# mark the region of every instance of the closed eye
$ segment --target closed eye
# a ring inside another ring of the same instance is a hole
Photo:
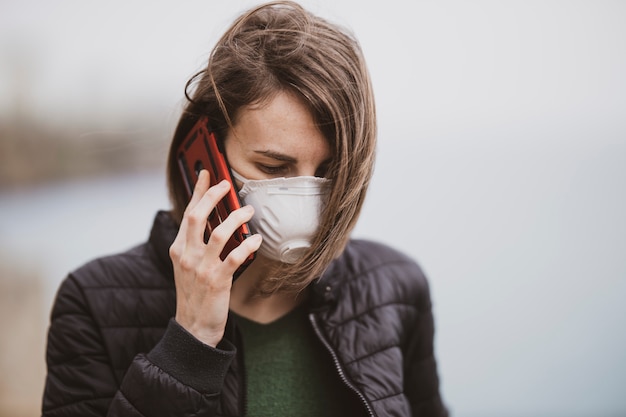
[[[289,168],[287,165],[274,166],[270,165],[261,164],[257,164],[258,169],[264,173],[270,175],[274,176],[279,175],[284,175],[288,172]]]

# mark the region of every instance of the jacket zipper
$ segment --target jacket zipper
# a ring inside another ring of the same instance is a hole
[[[333,360],[336,369],[341,379],[346,386],[357,395],[361,402],[364,406],[369,416],[376,417],[376,415],[362,392],[350,381],[348,379],[342,367],[338,357],[335,351],[323,334],[319,326],[314,313],[310,313],[309,316],[310,321],[317,336],[330,354]]]

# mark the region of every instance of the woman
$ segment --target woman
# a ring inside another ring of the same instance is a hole
[[[171,144],[168,175],[173,210],[158,213],[148,242],[125,253],[95,260],[69,275],[59,290],[52,314],[47,353],[48,370],[42,414],[52,416],[175,416],[179,415],[218,416],[316,415],[331,416],[388,415],[441,416],[447,414],[439,394],[436,364],[433,352],[433,320],[427,283],[419,267],[404,255],[377,243],[349,240],[362,205],[373,168],[376,128],[372,89],[360,48],[350,34],[290,2],[278,2],[255,8],[237,19],[215,46],[207,66],[187,84],[188,100]],[[208,215],[231,186],[227,181],[209,188],[208,172],[202,171],[189,202],[177,164],[175,151],[198,120],[207,115],[229,161],[245,206],[235,212],[204,241]],[[303,212],[280,211],[271,189],[295,185],[313,192],[293,195],[292,201],[303,202]],[[245,221],[258,232],[221,260],[225,240]],[[233,283],[233,275],[249,255],[256,252],[256,258]],[[283,243],[298,228],[299,241],[286,250]]]

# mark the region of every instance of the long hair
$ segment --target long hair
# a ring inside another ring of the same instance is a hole
[[[341,253],[358,218],[373,171],[376,142],[376,115],[372,86],[361,49],[357,41],[350,32],[308,12],[295,2],[281,1],[264,4],[248,11],[236,19],[217,43],[209,56],[208,65],[187,82],[185,94],[188,99],[175,131],[168,158],[168,183],[174,218],[180,222],[187,203],[187,198],[176,160],[176,149],[200,116],[207,115],[218,138],[223,139],[236,121],[240,108],[249,105],[263,105],[282,91],[298,95],[308,107],[316,124],[330,145],[332,160],[327,177],[332,178],[332,188],[323,210],[319,229],[313,240],[311,247],[297,264],[283,265],[263,281],[259,289],[260,293],[267,294],[280,290],[297,293],[322,274],[330,262]]]

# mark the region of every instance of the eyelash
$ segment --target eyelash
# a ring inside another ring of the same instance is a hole
[[[283,165],[279,166],[275,166],[263,165],[259,164],[258,166],[260,170],[267,174],[272,175],[283,173],[287,171],[288,167],[287,167]]]
[[[285,175],[289,169],[289,166],[285,165],[275,166],[268,165],[258,164],[258,169],[266,174],[271,175]],[[328,174],[330,164],[321,165],[315,175],[319,177],[326,177]]]

